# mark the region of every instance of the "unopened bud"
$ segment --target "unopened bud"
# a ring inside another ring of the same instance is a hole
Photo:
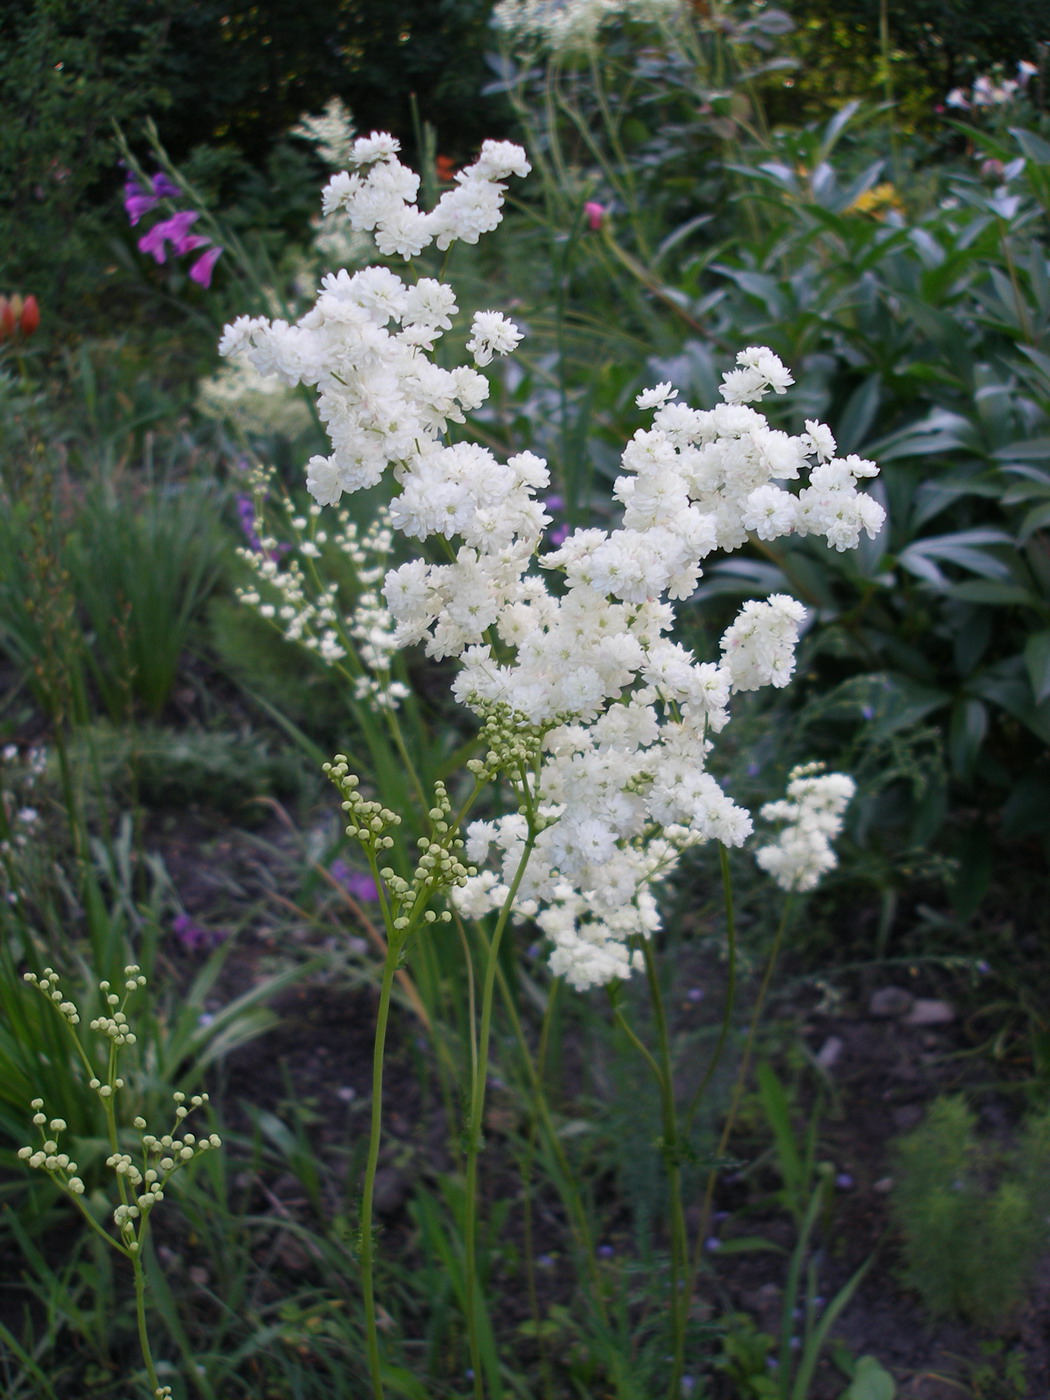
[[[31,294],[24,299],[19,322],[19,329],[24,338],[28,338],[38,329],[40,322],[40,313],[37,299]]]

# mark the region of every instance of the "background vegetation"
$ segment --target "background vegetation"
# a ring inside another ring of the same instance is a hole
[[[337,750],[367,755],[384,801],[413,809],[404,763],[342,675],[237,599],[256,578],[237,549],[304,558],[302,463],[325,441],[305,399],[217,376],[216,336],[235,313],[301,314],[322,271],[365,255],[317,229],[318,190],[331,163],[293,128],[338,96],[360,129],[391,128],[422,170],[428,199],[488,135],[522,140],[536,169],[497,236],[451,259],[463,302],[508,308],[529,334],[475,428],[486,443],[548,456],[564,523],[607,522],[620,448],[638,426],[634,394],[661,378],[704,407],[741,346],[768,343],[796,373],[778,423],[830,422],[842,449],[878,460],[887,531],[855,554],[760,542],[703,578],[684,639],[709,650],[743,598],[790,591],[812,610],[795,686],[735,725],[733,790],[752,805],[779,794],[792,764],[817,757],[859,781],[837,872],[782,933],[758,876],[734,867],[741,966],[729,967],[717,866],[700,865],[676,888],[660,956],[683,1108],[727,1012],[726,1054],[681,1147],[699,1281],[690,1315],[688,1393],[716,1397],[886,1397],[940,1367],[975,1398],[1040,1393],[1050,1362],[1025,1313],[1043,1233],[1048,1075],[1045,872],[1050,837],[1050,135],[1043,5],[689,5],[690,23],[669,29],[621,17],[585,55],[499,41],[482,0],[225,5],[37,0],[0,16],[0,292],[38,298],[38,331],[0,313],[0,1250],[0,1388],[14,1400],[138,1393],[130,1282],[95,1235],[75,1236],[70,1205],[18,1161],[35,1093],[68,1124],[92,1208],[103,1217],[106,1145],[91,1101],[73,1088],[69,1039],[21,974],[56,967],[87,1011],[129,962],[151,979],[127,1073],[143,1113],[206,1084],[225,1146],[175,1183],[147,1261],[154,1346],[177,1396],[350,1396],[364,1392],[357,1197],[367,1138],[368,1064],[383,942],[319,766]],[[666,1387],[667,1147],[646,1070],[610,1002],[557,992],[536,949],[518,937],[501,958],[485,1162],[490,1181],[481,1256],[487,1386],[511,1394],[649,1396]],[[461,1101],[478,949],[432,941],[401,969],[380,1214],[393,1394],[467,1395]],[[418,696],[405,725],[420,773],[441,778],[469,741],[436,675],[409,653],[397,674]],[[189,279],[189,258],[153,263],[136,241],[179,206],[224,249],[208,288]],[[181,192],[132,228],[120,201],[129,171],[165,171]],[[349,613],[366,584],[330,545],[323,560]],[[622,1004],[648,1031],[647,1012],[628,987]],[[1004,98],[973,106],[981,74]],[[942,1332],[915,1325],[917,1298]]]

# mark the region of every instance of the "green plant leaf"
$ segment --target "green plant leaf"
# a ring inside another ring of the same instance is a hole
[[[1031,635],[1025,644],[1024,657],[1036,704],[1039,704],[1050,696],[1050,628]]]
[[[865,1355],[858,1360],[852,1381],[839,1400],[893,1400],[897,1393],[894,1379],[873,1356]]]

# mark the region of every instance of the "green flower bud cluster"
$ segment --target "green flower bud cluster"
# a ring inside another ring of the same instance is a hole
[[[60,1149],[59,1140],[62,1132],[68,1127],[64,1119],[58,1118],[48,1120],[43,1110],[45,1101],[38,1097],[30,1102],[34,1111],[32,1122],[40,1131],[42,1144],[38,1147],[26,1146],[19,1149],[17,1155],[31,1168],[43,1170],[51,1175],[60,1189],[71,1195],[82,1195],[85,1189],[84,1184],[78,1175],[78,1163]]]
[[[322,769],[338,787],[343,797],[342,808],[349,818],[345,833],[360,842],[387,890],[393,915],[392,926],[396,932],[406,932],[421,918],[427,924],[452,921],[448,910],[439,913],[424,907],[434,895],[463,883],[477,871],[459,859],[463,847],[446,787],[441,781],[435,784],[433,805],[428,813],[433,835],[420,837],[417,843],[420,853],[411,878],[399,875],[391,865],[379,863],[395,843],[388,830],[401,825],[401,817],[380,803],[366,799],[359,790],[359,778],[350,772],[346,756],[339,754]]]
[[[386,834],[388,828],[400,825],[401,817],[378,802],[368,800],[359,791],[360,778],[349,770],[348,761],[345,755],[337,754],[332,763],[325,763],[321,768],[337,787],[343,796],[342,809],[349,818],[346,834],[358,840],[373,857],[394,846],[394,838]]]
[[[111,1043],[112,1051],[136,1043],[137,1037],[128,1022],[125,1007],[131,994],[145,986],[146,980],[137,964],[124,967],[123,995],[119,994],[108,980],[100,981],[99,986],[106,1010],[89,1022],[90,1029],[106,1037]],[[25,972],[23,980],[38,989],[66,1020],[75,1039],[80,1043],[76,1027],[82,1022],[79,1010],[74,1002],[66,997],[59,987],[59,974],[48,966],[40,976],[32,972]],[[117,1090],[124,1087],[124,1079],[113,1076],[111,1067],[106,1083],[96,1075],[89,1078],[89,1085],[103,1100],[110,1099]]]
[[[163,1200],[166,1186],[173,1175],[206,1151],[221,1146],[221,1138],[215,1133],[199,1137],[189,1132],[179,1132],[182,1121],[192,1109],[203,1106],[208,1100],[207,1093],[192,1096],[187,1102],[185,1094],[178,1092],[173,1096],[176,1105],[174,1130],[159,1137],[145,1131],[147,1121],[139,1115],[132,1124],[141,1134],[141,1165],[128,1152],[114,1151],[106,1160],[106,1165],[116,1174],[121,1200],[113,1212],[113,1219],[121,1238],[122,1247],[130,1253],[138,1252],[142,1228],[154,1206]],[[32,1123],[41,1130],[41,1146],[20,1148],[17,1154],[29,1167],[42,1170],[50,1175],[59,1189],[72,1196],[84,1195],[84,1183],[78,1175],[78,1164],[60,1149],[59,1138],[68,1125],[61,1118],[47,1119],[42,1098],[30,1101],[34,1112]]]
[[[46,967],[41,976],[29,971],[24,974],[24,980],[35,987],[50,1000],[59,1012],[71,1026],[76,1026],[80,1020],[78,1009],[72,1001],[65,998],[59,987],[59,974],[52,968]]]
[[[400,909],[420,910],[433,895],[460,885],[476,873],[476,869],[463,863],[459,855],[465,845],[459,835],[445,784],[437,782],[434,789],[434,806],[427,812],[435,837],[421,836],[417,843],[420,853],[412,878],[407,881],[387,869],[380,871]],[[421,915],[426,923],[451,922],[451,913],[446,910],[439,913],[428,909]],[[408,928],[412,919],[400,913],[394,922],[395,928]]]
[[[479,783],[490,781],[502,772],[516,778],[523,771],[534,771],[541,755],[543,738],[552,724],[538,725],[533,723],[523,714],[504,702],[488,702],[472,697],[469,705],[484,717],[479,737],[486,750],[485,758],[469,760],[467,766]]]

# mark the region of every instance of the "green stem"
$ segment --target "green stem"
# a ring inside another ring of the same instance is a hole
[[[567,1212],[577,1248],[590,1277],[596,1308],[603,1324],[607,1329],[609,1322],[608,1311],[597,1265],[593,1233],[581,1198],[575,1183],[574,1174],[556,1130],[544,1090],[543,1081],[551,1022],[560,980],[552,982],[542,1023],[539,1046],[534,1063],[514,1001],[504,973],[500,968],[497,974],[505,1007],[521,1053],[521,1057],[533,1094],[533,1104],[546,1138],[547,1146],[557,1167],[556,1180]]]
[[[480,1343],[477,1324],[476,1234],[477,1230],[477,1176],[478,1158],[481,1145],[494,990],[498,965],[499,947],[519,888],[534,847],[537,833],[530,817],[530,827],[514,877],[505,899],[488,949],[476,1059],[473,1068],[470,1114],[468,1123],[464,1245],[465,1251],[465,1306],[472,1368],[474,1373],[474,1394],[478,1400],[483,1400],[484,1392]],[[497,1396],[501,1391],[496,1377]]]
[[[669,1187],[671,1236],[671,1297],[670,1308],[673,1356],[672,1372],[668,1392],[669,1400],[676,1400],[680,1394],[685,1354],[685,1337],[688,1301],[685,1276],[689,1257],[689,1244],[681,1193],[681,1145],[676,1108],[669,1031],[657,966],[651,943],[647,940],[643,948],[650,999],[656,1028],[659,1065],[657,1076],[660,1089],[663,1125],[664,1155]]]
[[[145,1302],[146,1279],[141,1254],[145,1239],[145,1224],[139,1236],[139,1249],[131,1255],[134,1278],[137,1327],[140,1346],[153,1396],[160,1396],[162,1390],[153,1359],[148,1332]]]
[[[372,1389],[375,1400],[383,1400],[384,1394],[379,1351],[374,1284],[373,1202],[382,1126],[384,1054],[392,991],[401,945],[401,938],[388,921],[388,947],[383,974],[373,1051],[373,1068],[370,1137],[361,1209],[361,1283],[365,1309],[366,1341]]]
[[[690,1130],[704,1093],[710,1082],[720,1061],[731,1024],[734,1011],[737,981],[737,944],[731,874],[727,851],[724,845],[720,845],[719,850],[726,918],[727,954],[728,958],[726,998],[719,1034],[705,1073],[695,1091],[686,1115],[686,1132]]]
[[[730,1106],[715,1155],[719,1157],[724,1153],[733,1129],[746,1083],[758,1025],[784,936],[793,909],[794,895],[789,895],[785,903],[750,1022],[743,1055],[734,1085]],[[694,1254],[692,1274],[698,1269],[700,1252],[709,1227],[717,1169],[713,1168],[708,1176],[701,1215],[701,1221]]]

